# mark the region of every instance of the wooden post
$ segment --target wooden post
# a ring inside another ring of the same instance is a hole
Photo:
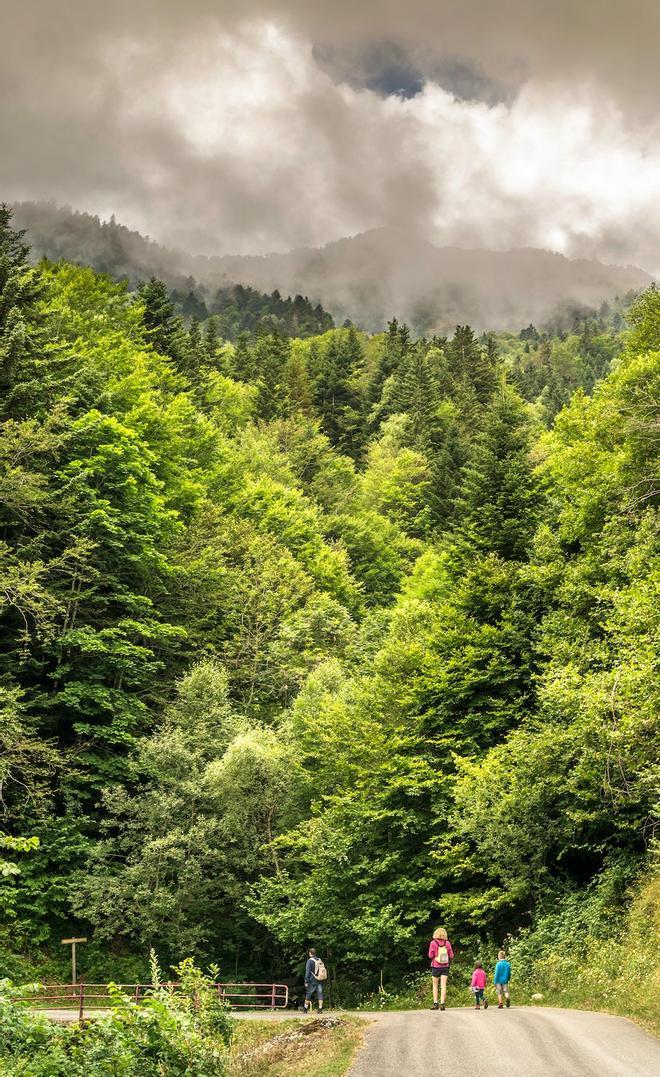
[[[84,986],[81,980],[80,986],[79,997],[79,1022],[82,1022],[84,1010]]]
[[[60,943],[72,946],[72,985],[76,985],[76,977],[77,973],[76,964],[76,947],[78,943],[87,943],[87,938],[76,938],[62,939]]]
[[[275,1010],[276,996],[276,988],[275,984],[272,985],[271,1000],[271,1009]]]

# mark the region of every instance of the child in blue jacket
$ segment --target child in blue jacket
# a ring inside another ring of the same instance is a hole
[[[504,950],[498,951],[498,960],[494,970],[493,983],[496,989],[498,998],[498,1008],[503,1008],[503,995],[506,1002],[506,1007],[510,1008],[510,998],[509,985],[511,977],[511,967],[510,963],[506,958],[506,954]]]

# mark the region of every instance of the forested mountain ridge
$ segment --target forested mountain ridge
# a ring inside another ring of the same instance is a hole
[[[77,264],[89,266],[118,280],[126,280],[132,289],[153,277],[164,281],[177,311],[187,320],[194,318],[202,323],[213,317],[218,334],[232,340],[242,333],[276,331],[288,336],[304,337],[333,328],[333,319],[318,303],[312,304],[302,293],[284,298],[275,287],[268,296],[216,273],[217,283],[210,284],[206,259],[198,259],[164,247],[114,221],[104,222],[95,216],[46,203],[25,202],[14,205],[16,225],[26,231],[34,258],[46,257],[53,261],[65,260]],[[202,283],[194,277],[199,271],[202,275]]]
[[[170,961],[191,953],[248,976],[285,975],[306,945],[319,943],[345,990],[396,981],[420,967],[428,928],[446,919],[458,949],[493,945],[510,935],[552,960],[552,939],[570,923],[573,959],[597,932],[616,943],[630,884],[650,867],[658,743],[657,628],[657,401],[660,377],[660,299],[652,288],[636,301],[625,324],[608,308],[577,323],[573,332],[476,335],[468,325],[458,325],[450,338],[417,339],[397,320],[373,337],[348,326],[300,341],[273,332],[229,342],[181,324],[161,281],[151,281],[137,294],[90,270],[66,264],[33,266],[5,208],[0,217],[0,456],[2,460],[1,725],[4,828],[9,834],[40,839],[38,850],[14,854],[22,872],[0,880],[6,968],[19,967],[64,934],[89,932],[88,971],[138,970],[151,943]]]
[[[445,333],[458,323],[469,322],[480,330],[513,330],[530,320],[541,325],[553,319],[565,308],[598,307],[603,302],[650,285],[650,275],[634,267],[611,266],[588,260],[571,260],[558,253],[532,248],[497,251],[434,246],[423,237],[394,229],[380,228],[328,244],[320,249],[299,249],[286,254],[246,257],[225,257],[213,260],[214,270],[220,269],[230,277],[268,290],[274,281],[284,291],[297,290],[303,280],[310,295],[317,296],[341,323],[346,317],[370,331],[382,329],[393,312],[419,334]]]
[[[184,313],[203,318],[202,303],[210,313],[223,315],[222,307],[235,284],[265,292],[307,296],[330,311],[339,325],[347,319],[369,331],[383,330],[392,315],[407,322],[416,334],[448,333],[456,324],[470,323],[479,330],[516,330],[531,321],[541,326],[586,308],[595,308],[648,286],[652,279],[640,269],[571,259],[550,251],[527,248],[504,251],[435,247],[424,238],[407,232],[382,228],[332,242],[321,248],[300,248],[283,255],[202,257],[169,250],[115,223],[44,203],[20,203],[15,206],[17,227],[25,228],[37,254],[87,265],[133,284],[156,275],[189,304]],[[288,335],[307,335],[332,327],[320,321],[325,311],[310,307],[297,321],[279,312]],[[255,327],[235,320],[227,324],[233,339],[241,330]],[[225,298],[214,304],[212,298],[219,288]],[[265,301],[251,293],[253,304]]]

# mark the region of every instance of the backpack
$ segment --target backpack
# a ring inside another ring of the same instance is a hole
[[[435,959],[436,963],[441,966],[449,965],[449,953],[446,942],[447,941],[438,939],[437,941],[437,951]]]
[[[328,976],[327,970],[325,966],[323,961],[318,957],[315,962],[314,971],[314,976],[316,980],[321,982],[327,980]]]

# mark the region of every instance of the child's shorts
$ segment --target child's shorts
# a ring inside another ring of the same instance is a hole
[[[508,991],[509,987],[509,982],[502,984],[501,983],[495,984],[496,991],[499,996],[504,991]]]
[[[317,981],[314,981],[306,985],[306,1000],[310,1002],[315,992],[318,1001],[323,1001],[323,987],[321,982]]]

